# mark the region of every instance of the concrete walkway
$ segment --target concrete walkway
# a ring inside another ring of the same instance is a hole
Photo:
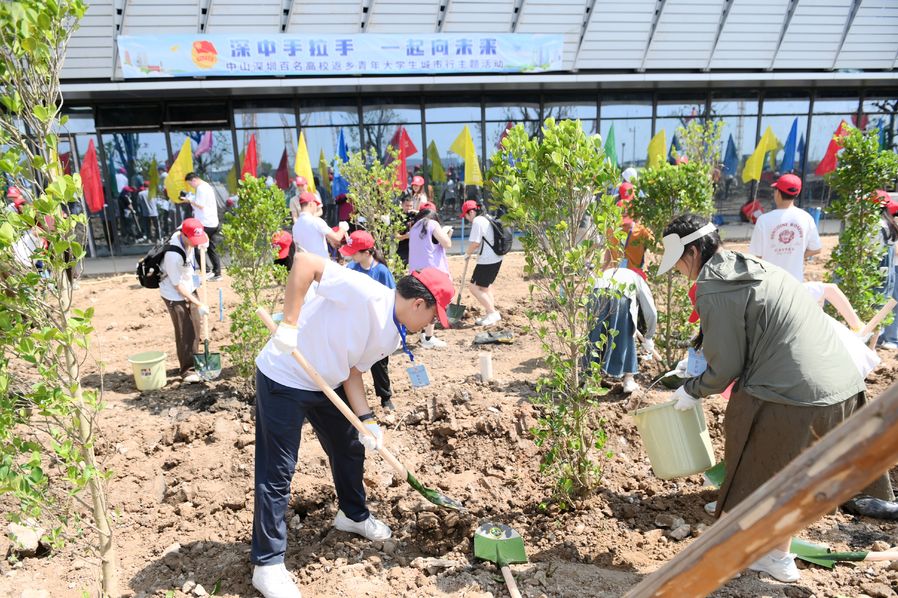
[[[136,277],[135,271],[137,263],[143,256],[142,254],[115,257],[89,258],[84,261],[83,277],[92,277],[122,274],[128,274]],[[736,224],[726,224],[721,227],[721,236],[724,241],[747,241],[751,237],[753,226],[747,223],[738,223]],[[822,220],[819,224],[820,233],[828,235],[840,233],[840,220]],[[460,255],[464,248],[460,238],[453,238],[453,244],[449,255]],[[513,250],[522,250],[519,242],[516,238]]]

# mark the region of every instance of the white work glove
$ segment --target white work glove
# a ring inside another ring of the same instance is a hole
[[[683,378],[687,377],[687,373],[688,357],[679,361],[673,371],[677,376]]]
[[[643,349],[646,354],[646,360],[650,360],[653,358],[653,354],[655,350],[655,344],[653,339],[648,338],[643,341]]]
[[[348,232],[349,228],[349,223],[345,221],[340,221],[338,224],[338,228],[344,232]]]
[[[380,217],[380,218],[383,224],[387,225],[388,226],[390,225],[391,219],[389,214],[385,214]]]
[[[446,236],[451,238],[454,228],[448,225],[441,228]]]
[[[678,402],[674,405],[674,409],[680,411],[687,411],[693,409],[696,405],[700,404],[700,400],[693,397],[686,392],[684,386],[680,386],[673,394],[677,401]]]
[[[867,333],[862,335],[863,329],[851,331],[865,344],[869,341],[873,334],[873,332],[871,331]]]
[[[273,337],[275,347],[282,352],[287,353],[291,353],[297,346],[297,339],[298,335],[297,331],[297,327],[282,322],[279,325]]]
[[[210,314],[210,310],[208,306],[204,304],[200,304],[197,309],[200,316],[203,317],[207,316]]]
[[[383,447],[383,432],[375,420],[369,420],[363,423],[367,429],[373,436],[367,434],[359,433],[359,441],[367,450],[372,451],[378,450]]]

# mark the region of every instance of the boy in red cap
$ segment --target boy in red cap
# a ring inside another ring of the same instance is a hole
[[[301,210],[298,217],[294,223],[292,232],[294,241],[299,248],[325,258],[329,257],[327,241],[336,246],[344,240],[349,227],[347,222],[339,222],[339,232],[332,230],[320,216],[321,202],[313,193],[307,191],[302,194],[299,200]]]
[[[463,203],[461,217],[472,225],[468,245],[464,259],[468,260],[476,254],[477,260],[471,279],[469,288],[471,292],[484,309],[485,315],[475,320],[476,324],[488,327],[501,321],[501,316],[495,305],[495,300],[491,287],[497,276],[501,266],[503,258],[494,252],[493,247],[495,240],[495,230],[490,221],[484,214],[482,206],[476,201],[468,200]]]
[[[376,247],[373,236],[366,231],[359,230],[350,234],[347,244],[339,248],[340,255],[350,259],[347,267],[370,277],[392,290],[396,287],[394,277],[385,263],[384,257]],[[392,392],[388,369],[389,361],[388,355],[370,367],[374,383],[375,394],[380,400],[382,408],[387,411],[395,410],[391,400]]]
[[[811,215],[807,212],[794,206],[794,202],[801,190],[802,183],[800,178],[792,174],[782,175],[773,185],[776,209],[759,217],[754,228],[748,252],[787,271],[801,283],[804,279],[804,263],[806,258],[820,253],[822,247],[817,228]]]
[[[368,512],[363,477],[365,449],[376,450],[383,442],[383,434],[366,400],[362,374],[401,345],[408,354],[407,334],[418,332],[437,319],[448,328],[446,309],[455,293],[448,275],[431,267],[400,278],[394,291],[365,275],[309,253],[299,253],[287,282],[282,324],[256,359],[256,394],[255,495],[251,558],[254,565],[253,586],[266,598],[300,596],[283,563],[287,541],[286,510],[289,502],[292,476],[295,471],[302,425],[308,419],[328,456],[339,506],[333,527],[379,541],[392,537],[390,528]],[[359,434],[290,355],[297,348],[328,386],[336,390],[370,431],[373,437]],[[318,282],[314,298],[305,303],[306,295],[314,282]]]
[[[200,317],[209,313],[208,307],[201,302],[197,296],[193,274],[195,259],[195,247],[208,244],[209,239],[201,222],[193,217],[184,220],[180,228],[170,239],[160,267],[162,275],[159,290],[173,323],[179,364],[179,372],[184,383],[195,383],[201,380],[194,370],[194,354],[198,351]]]
[[[281,230],[276,232],[272,238],[272,246],[276,248],[278,252],[277,257],[273,263],[285,267],[288,272],[291,270],[294,256],[294,252],[293,237],[289,232]]]
[[[304,176],[296,176],[293,182],[294,182],[296,189],[296,194],[289,200],[288,204],[291,214],[292,220],[295,222],[299,217],[301,210],[301,206],[300,201],[302,194],[308,192],[308,183]],[[319,199],[319,204],[321,203]]]

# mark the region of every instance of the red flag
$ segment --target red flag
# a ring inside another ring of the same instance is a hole
[[[408,184],[408,175],[406,162],[408,157],[414,154],[418,151],[404,127],[400,126],[390,141],[390,145],[398,150],[398,161],[396,174],[396,178],[394,186],[398,189],[405,190]]]
[[[851,120],[854,126],[860,130],[865,131],[869,122],[869,118],[867,114],[862,113],[859,125],[858,119],[856,114],[851,116]]]
[[[256,143],[254,134],[251,134],[245,153],[244,159],[240,175],[241,180],[248,174],[254,177],[257,177],[257,170],[258,162],[256,148]]]
[[[88,148],[81,165],[80,173],[84,197],[89,211],[93,213],[99,212],[103,209],[105,201],[103,188],[98,161],[93,139],[90,139]]]
[[[502,144],[503,140],[507,137],[508,133],[513,127],[514,125],[512,121],[507,121],[506,127],[501,134],[497,143],[497,147],[500,151],[502,148]]]
[[[73,175],[73,169],[71,157],[71,152],[67,152],[59,154],[59,159],[61,164],[63,168],[63,173],[69,175]]]
[[[285,147],[282,156],[274,177],[277,185],[280,189],[285,190],[289,189],[290,185],[290,180],[288,168],[288,157],[287,150]]]
[[[847,124],[843,119],[830,141],[824,157],[820,162],[815,170],[816,175],[821,176],[834,170],[837,165],[837,154],[841,147],[839,139],[844,136],[847,132],[846,128]]]

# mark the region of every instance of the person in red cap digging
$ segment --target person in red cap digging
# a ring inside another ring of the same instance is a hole
[[[344,222],[339,222],[339,232],[332,230],[320,216],[321,202],[313,193],[307,191],[302,194],[299,200],[301,210],[298,217],[294,223],[292,232],[294,241],[299,248],[325,258],[329,257],[327,242],[337,246],[347,237],[348,223]]]
[[[773,185],[776,209],[759,217],[754,227],[749,248],[750,253],[787,271],[801,283],[804,279],[804,263],[806,258],[820,253],[822,247],[817,228],[812,217],[808,212],[794,206],[794,202],[802,187],[801,179],[792,173],[781,176]]]
[[[209,239],[201,222],[193,217],[183,221],[179,231],[175,232],[168,243],[168,247],[161,264],[161,277],[159,290],[173,323],[179,364],[179,372],[184,383],[195,383],[201,380],[194,370],[194,354],[198,351],[200,318],[209,313],[209,308],[198,299],[193,276],[195,257],[195,248],[208,243]]]
[[[393,275],[385,263],[385,259],[381,253],[375,246],[375,241],[372,235],[366,231],[359,230],[352,233],[349,238],[348,243],[339,249],[341,255],[350,259],[347,267],[370,277],[379,282],[390,289],[395,289],[396,285]],[[375,394],[380,400],[382,408],[387,411],[395,410],[391,400],[392,392],[388,369],[389,361],[388,355],[370,367],[374,383]]]
[[[292,268],[295,249],[292,235],[286,231],[280,230],[275,233],[272,238],[272,246],[277,249],[278,253],[274,263],[284,267],[289,272]]]
[[[302,424],[308,419],[328,456],[339,506],[333,526],[342,531],[354,533],[371,540],[382,541],[391,537],[391,529],[368,512],[363,475],[365,449],[374,450],[383,445],[383,434],[366,399],[362,373],[400,347],[411,356],[406,334],[418,332],[436,320],[449,327],[446,309],[455,293],[448,275],[433,268],[417,270],[399,280],[394,291],[368,276],[309,253],[297,254],[287,284],[282,323],[256,359],[255,444],[255,495],[251,558],[254,568],[252,584],[265,598],[297,598],[301,595],[284,564],[287,541],[286,513],[290,499],[291,480],[296,467]],[[325,382],[343,398],[374,436],[359,434],[290,355],[297,348]],[[305,296],[314,282],[318,282],[315,297],[305,304]]]
[[[495,242],[495,230],[489,218],[484,215],[483,208],[477,201],[468,200],[463,203],[461,217],[471,224],[469,242],[465,252],[465,259],[468,260],[477,255],[476,264],[470,282],[469,290],[484,309],[484,315],[476,319],[475,323],[486,327],[491,326],[501,321],[501,316],[495,305],[495,299],[491,287],[496,278],[501,267],[503,258],[495,253],[493,249]]]

